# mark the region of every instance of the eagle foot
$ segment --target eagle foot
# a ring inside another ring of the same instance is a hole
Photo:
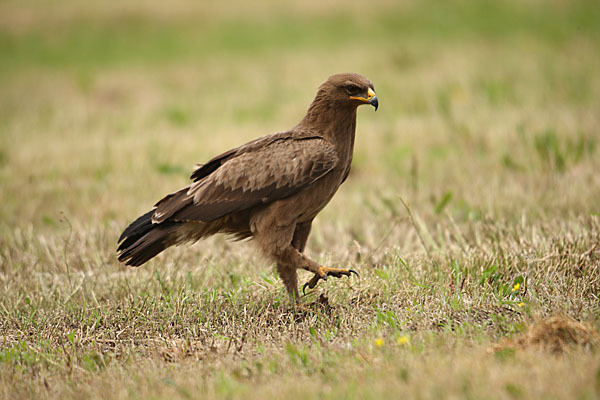
[[[357,272],[351,269],[343,269],[320,266],[317,271],[311,280],[305,283],[302,290],[304,295],[307,287],[313,289],[317,284],[320,279],[326,281],[328,276],[332,276],[338,278],[345,276],[349,277],[354,273],[357,277],[359,276]]]

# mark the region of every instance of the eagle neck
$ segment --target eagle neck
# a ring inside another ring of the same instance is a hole
[[[356,106],[352,105],[348,106],[341,106],[325,98],[321,98],[318,96],[309,108],[306,115],[300,123],[299,126],[318,133],[328,140],[342,153],[347,153],[351,156],[354,142],[356,123]]]

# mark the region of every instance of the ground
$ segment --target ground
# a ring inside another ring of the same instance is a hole
[[[600,393],[600,359],[595,331],[600,325],[600,138],[600,9],[595,1],[293,1],[284,9],[275,1],[203,3],[143,1],[4,1],[0,5],[0,386],[1,398],[380,398],[391,393],[400,398],[596,398]],[[329,206],[317,218],[307,247],[309,255],[325,264],[354,268],[361,279],[328,279],[302,299],[313,312],[295,312],[271,265],[259,257],[251,243],[233,243],[219,236],[190,247],[170,249],[140,269],[121,266],[115,259],[116,239],[125,226],[165,194],[185,184],[194,164],[253,138],[292,127],[302,117],[320,83],[335,72],[360,72],[373,81],[381,104],[378,111],[360,108],[353,171]],[[568,342],[558,350],[523,339],[550,319],[578,325],[580,330],[557,329]]]

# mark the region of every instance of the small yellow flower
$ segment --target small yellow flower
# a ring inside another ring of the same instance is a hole
[[[520,288],[520,283],[516,282],[518,283],[515,283],[512,289],[513,292],[515,292],[519,290]]]
[[[405,345],[410,343],[410,339],[408,336],[404,335],[405,336],[399,336],[397,339],[397,344],[401,345]]]
[[[524,307],[525,305],[525,303],[523,302],[519,302],[518,305],[518,307]]]
[[[379,348],[383,346],[384,344],[384,339],[382,338],[377,338],[375,341],[375,346]]]

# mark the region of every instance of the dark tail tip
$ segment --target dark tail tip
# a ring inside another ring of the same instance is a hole
[[[172,228],[176,223],[166,221],[159,224],[153,224],[152,221],[153,210],[143,215],[130,224],[121,235],[119,239],[119,245],[117,252],[119,261],[131,266],[140,266],[166,249],[169,245],[169,235],[172,231]]]
[[[127,247],[136,241],[142,236],[152,229],[152,216],[155,210],[151,210],[138,218],[127,227],[123,232],[119,238],[118,241],[120,244],[118,251],[123,250],[121,249]]]

